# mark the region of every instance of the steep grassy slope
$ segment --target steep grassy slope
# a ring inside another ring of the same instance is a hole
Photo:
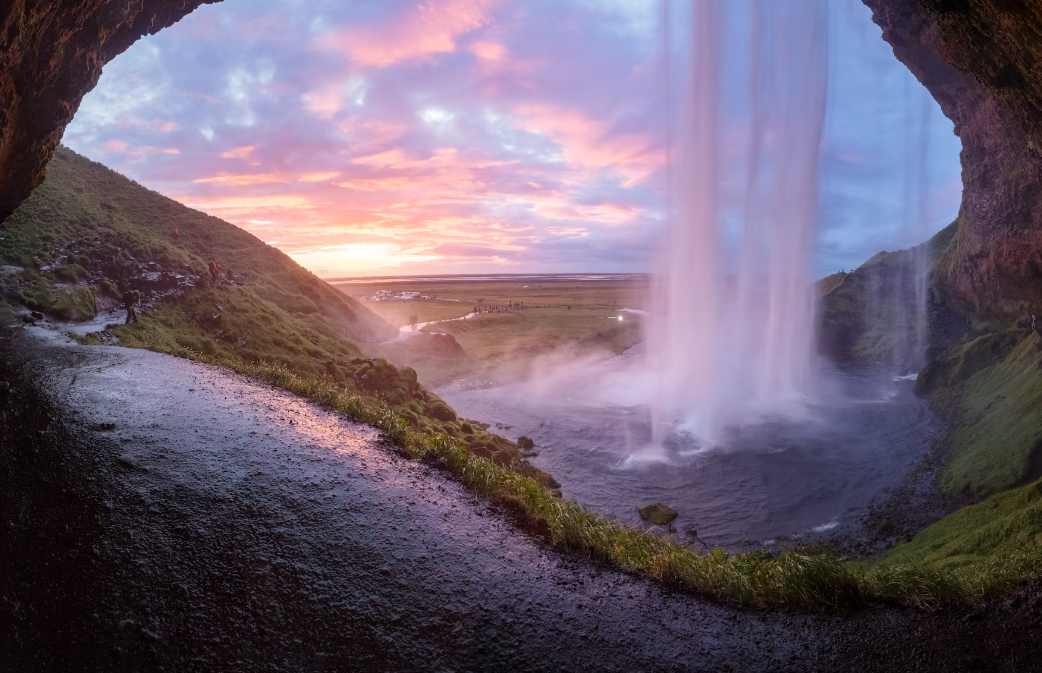
[[[48,178],[19,209],[4,222],[0,256],[4,263],[37,269],[51,265],[78,266],[102,273],[117,282],[141,263],[153,264],[147,271],[175,270],[184,274],[205,275],[207,262],[213,258],[226,270],[246,278],[249,291],[283,311],[295,315],[317,315],[339,333],[358,341],[376,341],[391,337],[396,332],[368,309],[315,277],[278,250],[233,225],[177,203],[67,149],[60,147],[48,168]],[[174,228],[180,229],[180,237],[174,241]]]
[[[998,593],[1025,577],[1036,575],[1042,567],[1042,481],[995,495],[980,503],[962,509],[917,534],[912,541],[897,547],[882,559],[868,565],[880,569],[913,567],[938,573],[951,579],[973,595],[980,596]]]
[[[934,407],[949,420],[954,430],[947,460],[938,480],[938,487],[945,493],[956,495],[967,493],[974,496],[986,496],[1014,487],[1039,477],[1038,448],[1042,440],[1042,339],[1036,334],[1022,328],[983,336],[949,351],[926,367],[918,377],[916,388],[918,393],[929,395]]]

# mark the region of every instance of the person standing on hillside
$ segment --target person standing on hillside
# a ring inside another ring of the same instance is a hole
[[[175,227],[173,234],[173,236],[176,243],[179,239],[179,228]]]
[[[136,323],[138,322],[137,315],[134,307],[138,302],[140,298],[140,292],[136,290],[129,290],[124,292],[121,299],[127,311],[127,315],[125,324],[130,324],[132,321]]]
[[[1030,321],[1030,328],[1032,332],[1038,331],[1036,329],[1036,315],[1032,313]]]
[[[220,267],[215,260],[211,260],[208,265],[208,267],[212,282],[215,286],[219,282],[221,273]]]

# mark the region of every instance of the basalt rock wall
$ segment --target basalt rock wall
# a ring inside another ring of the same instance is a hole
[[[1042,312],[1042,0],[865,0],[895,54],[927,88],[953,123],[961,140],[964,195],[956,233],[935,266],[935,283],[958,309],[977,321],[1007,323],[1031,312]]]
[[[85,94],[95,86],[105,64],[146,34],[152,34],[176,22],[202,4],[220,0],[3,0],[0,4],[0,221],[6,219],[43,179],[46,166]]]

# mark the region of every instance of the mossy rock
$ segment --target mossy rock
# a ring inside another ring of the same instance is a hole
[[[657,525],[670,525],[679,515],[676,511],[661,503],[656,503],[639,507],[638,511],[640,516],[644,521]]]
[[[454,410],[442,401],[438,400],[428,405],[428,415],[438,420],[445,422],[452,422],[456,420],[457,416]]]
[[[29,309],[56,316],[64,320],[75,321],[89,320],[95,317],[97,311],[94,293],[91,287],[77,286],[70,288],[59,287],[54,285],[48,280],[41,277],[33,281],[21,294],[20,299]]]
[[[523,436],[518,437],[517,444],[522,449],[530,449],[534,448],[534,441],[530,438]]]

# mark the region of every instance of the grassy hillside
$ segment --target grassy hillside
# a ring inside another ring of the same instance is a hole
[[[866,565],[877,569],[913,567],[947,577],[969,594],[979,596],[996,594],[1026,577],[1037,575],[1042,563],[1042,480],[1016,489],[997,494],[980,503],[962,509],[917,534],[911,541],[895,548],[882,559]]]
[[[834,274],[818,282],[820,343],[823,351],[836,358],[851,358],[878,362],[901,369],[921,367],[920,357],[929,349],[946,348],[967,340],[974,331],[954,312],[929,279],[951,243],[956,227],[954,222],[927,242],[909,250],[878,253],[854,271]],[[927,331],[925,342],[918,333],[916,282],[927,282]],[[928,269],[916,268],[916,256],[928,257]]]
[[[337,333],[358,341],[377,341],[393,336],[394,330],[364,306],[326,284],[278,250],[238,227],[175,202],[67,149],[59,148],[49,166],[47,179],[3,224],[0,258],[5,264],[24,268],[43,285],[94,278],[94,294],[115,290],[103,285],[102,279],[138,286],[144,283],[141,272],[174,272],[205,277],[207,261],[216,260],[224,270],[244,278],[247,291],[261,301],[293,316],[315,316]],[[174,228],[180,229],[180,237],[174,241]]]
[[[954,431],[945,466],[938,478],[938,487],[947,494],[985,496],[1018,486],[1041,476],[1037,450],[1042,440],[1042,338],[1026,329],[1016,329],[980,337],[947,352],[921,371],[916,384],[917,393],[929,395],[933,405],[950,423]]]

